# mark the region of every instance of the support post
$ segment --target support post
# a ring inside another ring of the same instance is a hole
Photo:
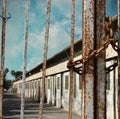
[[[26,5],[25,20],[25,34],[24,47],[24,51],[23,55],[24,53],[23,62],[23,69],[22,82],[21,97],[21,112],[20,119],[24,119],[24,113],[25,99],[25,85],[26,73],[26,69],[27,55],[27,49],[28,35],[28,12],[29,12],[28,8],[29,4],[29,0],[26,0]]]
[[[99,55],[96,59],[96,64],[95,68],[96,66],[95,75],[95,88],[94,88],[96,92],[95,93],[95,107],[96,113],[95,111],[96,116],[95,114],[96,119],[106,119],[106,69],[105,71],[106,67],[106,61],[105,63],[106,54],[105,56],[106,52],[105,54],[106,51],[104,50],[102,51],[101,51]],[[102,43],[103,44],[105,41],[106,33],[105,26],[105,22],[106,6],[104,5],[106,5],[105,1],[107,0],[96,0],[95,7],[95,12],[96,10],[95,17],[95,32],[96,30],[95,35],[96,38],[95,43],[96,41],[95,45],[95,49],[96,48],[98,49]]]
[[[118,104],[118,119],[120,118],[120,51],[119,49],[118,51],[118,100],[117,98]],[[120,36],[120,0],[118,0],[118,32]],[[120,41],[120,40],[118,40],[118,45],[120,50]]]
[[[82,92],[83,101],[82,110],[82,119],[105,119],[106,117],[106,95],[105,91],[106,86],[105,77],[105,51],[102,51],[98,57],[97,58],[93,57],[83,64],[83,71],[82,78],[83,76],[82,85],[83,83]],[[83,57],[84,57],[90,53],[98,48],[104,42],[105,36],[105,0],[83,0],[83,29],[82,33],[83,43],[83,49],[82,47],[83,54],[82,52]]]
[[[43,109],[43,105],[45,97],[45,84],[46,70],[47,58],[48,44],[49,33],[49,29],[50,15],[51,4],[51,0],[48,0],[47,7],[47,11],[46,15],[47,13],[46,24],[46,30],[45,34],[44,47],[43,62],[43,64],[42,71],[43,69],[42,74],[42,84],[40,96],[40,104],[39,115],[39,119],[40,119],[44,118],[42,117]]]
[[[2,119],[3,115],[2,116],[3,109],[2,111],[3,103],[3,89],[4,75],[4,67],[5,53],[5,38],[6,24],[6,0],[3,0],[2,15],[2,32],[1,47],[1,66],[0,81],[0,119]]]
[[[82,119],[94,119],[94,59],[92,58],[87,61],[89,62],[84,63],[83,66],[82,83],[83,84],[82,87],[83,106],[82,107]],[[94,22],[95,18],[94,13],[94,9],[95,1],[93,0],[83,0],[83,16],[82,20],[83,24],[82,37],[83,42],[82,44],[82,48],[83,54],[82,52],[83,57],[84,57],[89,54],[90,50],[94,51],[94,38],[95,40],[94,31]]]
[[[72,0],[71,5],[72,6],[71,9],[71,40],[70,55],[70,63],[73,63],[74,59],[74,19],[75,5],[75,0]],[[68,119],[72,119],[72,109],[73,95],[73,68],[71,65],[70,70],[70,84],[69,99],[69,106]]]

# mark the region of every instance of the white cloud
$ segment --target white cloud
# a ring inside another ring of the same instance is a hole
[[[42,29],[44,30],[40,33],[29,33],[28,44],[28,56],[27,60],[28,58],[27,63],[27,70],[29,70],[37,65],[39,64],[37,63],[40,63],[43,56],[43,51],[44,37],[45,32],[44,31],[46,30]]]
[[[10,48],[6,48],[6,53],[5,51],[7,58],[11,59],[10,58],[12,58],[12,59],[18,57],[20,53],[23,53],[20,51],[24,50],[22,48],[24,47],[21,47],[22,45],[17,44],[12,47],[12,45]]]
[[[33,49],[33,48],[37,50],[39,49],[42,42],[41,41],[41,37],[40,39],[41,34],[35,33],[29,33],[28,42],[28,46]]]
[[[6,1],[8,2],[7,7],[8,5],[7,9],[11,14],[11,19],[7,21],[6,38],[6,56],[7,63],[8,66],[16,69],[21,67],[22,63],[22,59],[24,44],[24,35],[25,7],[25,1],[17,0],[12,0],[10,1]],[[55,21],[50,23],[49,36],[48,53],[48,57],[50,57],[57,53],[64,48],[70,44],[71,21],[71,1],[69,0],[52,0],[51,3],[52,10],[51,13],[51,21]],[[34,2],[35,9],[33,6],[30,0],[30,4],[29,19],[29,25],[28,44],[28,52],[27,57],[28,55],[27,64],[27,68],[28,70],[39,64],[43,59],[43,50],[45,35],[45,26],[46,18],[47,0],[43,0]],[[76,11],[76,25],[75,23],[76,34],[81,34],[80,30],[81,28],[79,20],[81,20],[81,16],[79,14],[79,9],[80,0],[76,0],[76,6],[77,4]],[[11,61],[17,65],[14,68],[14,64],[8,64],[10,60]],[[56,9],[56,11],[54,11],[54,6]],[[59,12],[60,14],[62,16],[59,16]],[[0,32],[0,36],[1,38],[1,34]],[[18,6],[16,7],[13,6]]]
[[[69,41],[70,37],[68,33],[67,33],[63,27],[65,23],[66,22],[58,23],[60,22],[56,22],[55,24],[50,27],[50,36],[49,47],[52,49],[59,49],[60,47],[64,48],[62,47],[66,47],[66,46]]]
[[[33,12],[29,12],[29,24],[37,23],[38,22],[37,15]]]
[[[47,5],[47,0],[38,1],[38,0],[36,1],[36,5],[37,9],[41,9],[42,11],[46,11]]]
[[[72,8],[70,7],[71,5],[71,1],[69,0],[53,0],[52,2],[53,6],[57,7],[60,11],[61,9],[61,12],[65,13],[68,12],[70,11],[68,10]],[[66,9],[67,6],[68,9]],[[65,11],[66,11],[67,12],[65,12]]]
[[[41,59],[37,56],[38,57],[34,57],[30,58],[30,59],[27,65],[27,71],[31,70],[32,68],[38,65],[41,61]]]

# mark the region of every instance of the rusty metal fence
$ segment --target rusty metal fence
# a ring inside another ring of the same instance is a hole
[[[117,66],[118,66],[118,78],[120,77],[119,60],[120,49],[118,43],[119,45],[120,36],[119,32],[119,28],[118,26],[118,33],[114,33],[113,31],[112,24],[112,18],[108,17],[106,19],[105,14],[105,0],[83,0],[83,19],[82,44],[82,58],[76,61],[71,61],[71,58],[67,65],[68,69],[69,69],[73,68],[73,72],[74,71],[80,75],[82,75],[82,114],[81,118],[84,119],[106,119],[106,75],[112,71],[114,71]],[[114,119],[120,118],[120,106],[119,102],[120,98],[120,93],[119,89],[120,87],[119,78],[118,81],[118,100],[117,98],[118,104],[118,108],[117,110],[116,102],[114,102]],[[118,56],[113,57],[106,59],[106,49],[107,49],[110,44],[116,53],[117,52]],[[113,59],[114,63],[106,67],[106,62],[112,61]],[[118,11],[118,22],[119,22],[120,20],[119,15],[120,13]],[[118,7],[120,10],[119,5],[120,1],[118,0]],[[118,112],[118,116],[116,116],[116,111]],[[114,89],[114,94],[116,93]],[[116,100],[115,97],[114,100]]]

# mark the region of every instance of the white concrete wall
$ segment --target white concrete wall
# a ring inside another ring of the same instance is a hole
[[[115,71],[111,71],[110,74],[110,90],[107,90],[106,92],[107,98],[106,96],[107,103],[106,101],[107,109],[107,119],[114,119],[114,99],[113,95],[114,91],[114,74],[115,76],[115,81],[116,81],[115,85],[116,91],[116,108],[117,106],[117,89],[118,75],[117,76],[118,71],[116,67],[116,73],[115,75],[114,72]],[[112,57],[117,56],[117,52],[113,50],[112,46],[110,44],[106,51],[106,58],[108,58]],[[106,63],[106,67],[107,67],[113,64],[115,62],[112,61],[110,61]],[[117,114],[116,112],[116,115],[117,119],[118,119]],[[116,110],[117,112],[117,109]]]
[[[46,72],[46,76],[50,75],[49,76],[46,80],[46,89],[47,103],[52,103],[53,105],[57,104],[55,105],[60,108],[61,106],[66,110],[68,110],[69,104],[69,85],[67,90],[66,88],[65,90],[65,77],[67,74],[68,78],[68,84],[70,84],[70,81],[69,74],[68,70],[66,66],[68,61],[64,61],[66,62],[59,63],[54,66],[47,68]],[[38,84],[37,78],[38,79],[40,80],[42,76],[42,72],[38,72],[40,73],[33,74],[26,78],[26,82],[27,80],[29,83],[29,89],[26,90],[26,96],[36,99],[39,95],[40,91],[39,92],[37,87],[39,85],[42,85],[40,84],[42,83]],[[114,119],[113,114],[114,116],[113,105],[113,72],[111,72],[110,75],[110,90],[107,90],[107,119]],[[76,78],[76,96],[77,97],[73,98],[73,111],[74,111],[80,114],[81,110],[81,90],[79,88],[79,75],[77,75]],[[106,52],[106,58],[111,58],[109,57],[117,56],[117,54],[112,48],[110,44]],[[14,81],[13,86],[16,85],[17,87],[17,93],[20,94],[21,90],[19,85],[21,82],[21,80],[19,80],[15,82]],[[60,87],[58,90],[57,85],[57,77],[60,77],[60,81],[59,83]],[[117,89],[117,84],[118,80],[117,73],[117,68],[116,71],[116,91]],[[50,80],[50,87],[48,90],[47,86],[47,82],[49,78]],[[62,71],[63,79],[62,78],[63,85],[63,89],[61,86],[61,73]],[[109,62],[106,64],[108,68],[113,62]],[[76,57],[75,60],[79,59],[81,58],[81,54],[80,56]],[[61,87],[63,90],[63,93],[62,91],[63,96],[61,96]],[[36,81],[36,86],[35,87],[35,83]],[[117,103],[117,99],[116,97],[116,101]],[[117,95],[117,92],[116,93]]]

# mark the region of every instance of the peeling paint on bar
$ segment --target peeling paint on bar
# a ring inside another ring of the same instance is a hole
[[[106,89],[105,82],[105,51],[102,51],[98,57],[96,59],[93,57],[83,64],[83,68],[82,66],[83,72],[83,92],[82,90],[83,96],[83,110],[82,119],[105,119],[106,117],[106,94],[105,87]],[[83,0],[83,57],[90,54],[91,52],[99,48],[100,45],[104,42],[105,34],[105,0]]]
[[[97,86],[95,91],[96,91],[95,95],[97,99],[95,100],[96,102],[96,118],[99,119],[106,119],[106,80],[105,76],[106,78],[105,63],[106,65],[105,60],[105,50],[103,50],[97,58],[96,71],[95,82],[95,86]],[[105,0],[96,0],[96,15],[95,13],[96,17],[95,16],[96,20],[96,24],[95,28],[96,34],[95,32],[96,36],[96,48],[100,48],[99,47],[103,42],[104,44],[104,40],[106,36],[105,31]]]
[[[89,59],[85,64],[83,64],[82,70],[83,68],[83,73],[82,78],[83,76],[82,83],[83,84],[82,91],[82,99],[83,97],[82,104],[83,102],[82,111],[82,119],[94,119],[94,69],[91,69],[90,66],[90,64],[93,68],[94,66],[94,59],[93,58]],[[95,20],[94,11],[94,7],[95,1],[93,0],[83,0],[83,29],[82,33],[83,31],[83,37],[82,35],[83,41],[83,57],[89,54],[91,50],[94,50],[94,18]]]
[[[74,16],[75,12],[75,0],[72,0],[71,3],[71,40],[70,55],[70,62],[73,63],[74,59],[74,18],[75,14]],[[72,119],[72,109],[73,95],[73,67],[70,67],[70,84],[69,99],[69,108],[68,115],[68,119]]]
[[[4,75],[4,68],[5,54],[5,38],[6,24],[6,0],[3,0],[2,15],[2,32],[1,37],[2,35],[1,46],[1,66],[0,79],[1,77],[0,82],[0,119],[2,119],[3,115],[2,114],[3,100],[3,89]]]
[[[120,50],[118,50],[118,119],[120,118]],[[118,0],[118,30],[120,36],[120,0]],[[118,40],[119,44],[119,49],[120,47],[120,39]]]

